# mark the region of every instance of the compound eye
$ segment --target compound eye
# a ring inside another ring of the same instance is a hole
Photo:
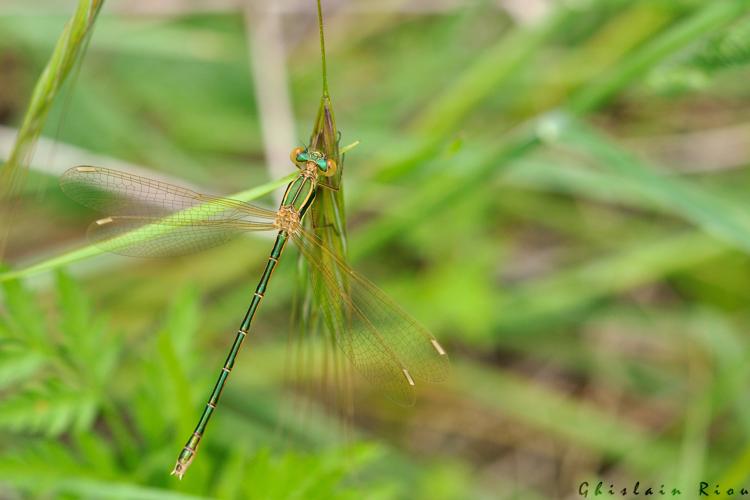
[[[290,157],[291,161],[296,165],[303,160],[300,160],[299,157],[301,154],[305,152],[305,148],[299,147],[298,147],[291,151]]]
[[[324,176],[329,177],[333,176],[336,172],[337,168],[337,165],[335,161],[331,159],[327,159],[326,162],[326,169],[324,172]]]

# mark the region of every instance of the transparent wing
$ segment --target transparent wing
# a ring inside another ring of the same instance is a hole
[[[225,243],[245,231],[274,230],[273,224],[245,223],[240,221],[226,222],[212,222],[191,220],[189,224],[181,224],[180,221],[133,216],[116,216],[97,220],[88,227],[88,238],[92,243],[109,252],[136,257],[152,257],[159,258],[174,257],[202,251]]]
[[[444,350],[432,335],[374,284],[351,269],[346,263],[320,244],[316,237],[306,231],[302,230],[292,236],[300,251],[321,278],[313,280],[316,292],[327,312],[326,317],[337,343],[358,371],[386,393],[392,399],[403,404],[411,404],[414,400],[414,387],[419,384],[437,382],[445,379],[449,371],[449,360]]]
[[[188,189],[136,175],[100,167],[78,166],[68,170],[61,176],[60,183],[62,189],[70,197],[83,205],[108,215],[116,215],[161,217],[199,205],[207,205],[204,209],[190,212],[191,219],[204,221],[253,218],[272,222],[276,215],[275,211],[261,208],[244,202],[202,194]]]
[[[98,246],[111,252],[140,257],[169,257],[203,250],[224,243],[242,232],[272,230],[276,213],[244,202],[201,194],[185,188],[127,173],[98,167],[81,166],[70,169],[63,174],[60,181],[61,187],[68,196],[85,206],[110,215],[91,224],[88,237]]]

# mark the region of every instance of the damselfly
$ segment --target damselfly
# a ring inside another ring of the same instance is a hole
[[[109,215],[90,225],[89,236],[106,250],[125,255],[167,257],[210,248],[246,231],[276,231],[276,238],[266,265],[218,378],[195,429],[180,453],[172,473],[181,478],[192,461],[209,420],[215,410],[242,343],[250,331],[252,321],[287,242],[291,239],[319,278],[312,281],[321,298],[319,306],[326,309],[326,324],[337,344],[360,373],[399,402],[409,404],[413,401],[415,385],[440,381],[446,377],[449,365],[446,352],[430,333],[370,281],[355,272],[302,225],[302,221],[314,201],[320,179],[334,175],[338,164],[313,148],[295,148],[290,158],[300,171],[287,187],[278,210],[273,211],[235,200],[205,195],[184,188],[126,173],[99,167],[81,166],[70,169],[61,177],[61,185],[66,194],[80,203]]]

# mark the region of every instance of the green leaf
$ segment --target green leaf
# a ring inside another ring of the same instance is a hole
[[[91,313],[90,306],[80,287],[76,284],[68,274],[59,270],[56,274],[57,292],[61,314],[60,325],[63,335],[63,342],[71,353],[75,353],[79,357],[85,361],[89,361],[94,357],[91,348],[94,343],[90,341],[99,335],[91,331]]]
[[[191,381],[188,375],[188,367],[187,358],[190,354],[190,340],[195,330],[195,323],[193,319],[197,314],[196,294],[190,290],[185,290],[175,301],[167,316],[165,325],[157,337],[157,347],[165,392],[166,401],[161,402],[162,407],[174,409],[176,418],[178,422],[180,434],[187,436],[192,430],[194,414],[193,398],[191,392]]]
[[[5,331],[13,338],[25,342],[43,343],[47,334],[47,329],[42,312],[38,306],[37,302],[18,280],[12,280],[2,284],[3,294],[5,301],[6,314],[0,317],[3,321]]]
[[[195,355],[195,340],[200,322],[198,296],[197,290],[193,287],[186,287],[179,291],[173,300],[164,322],[163,329],[163,335],[168,335],[173,346],[175,353],[179,358],[186,373],[192,369],[190,361]]]
[[[355,447],[328,451],[313,455],[294,453],[288,453],[280,457],[273,457],[267,449],[257,453],[247,466],[244,478],[244,497],[250,499],[282,498],[295,499],[336,499],[347,500],[361,497],[361,493],[354,488],[346,486],[343,481],[344,477],[354,473],[378,458],[380,453],[376,447],[365,445]]]
[[[0,402],[0,428],[15,432],[31,432],[44,434],[50,436],[56,436],[69,429],[76,422],[83,407],[89,403],[86,396],[58,384],[47,384],[39,387],[29,388]]]
[[[30,378],[40,370],[44,364],[45,358],[38,353],[9,343],[0,341],[0,390],[26,380]]]

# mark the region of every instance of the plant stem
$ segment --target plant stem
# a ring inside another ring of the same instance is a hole
[[[324,27],[322,13],[321,0],[317,0],[317,9],[319,28],[319,32],[321,52],[322,75],[323,85],[323,93],[324,97],[329,95],[328,88],[326,54],[324,32]]]

